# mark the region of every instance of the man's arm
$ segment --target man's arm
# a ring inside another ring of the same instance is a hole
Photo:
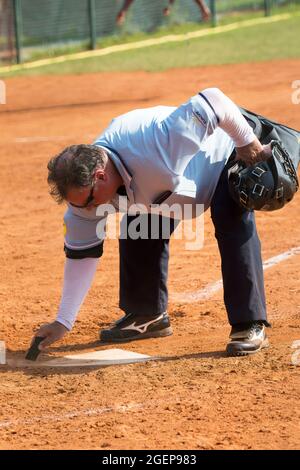
[[[71,330],[75,322],[77,315],[90,287],[95,274],[98,262],[98,258],[70,259],[66,259],[64,278],[64,283],[62,297],[56,320],[63,325],[69,330]]]
[[[46,338],[40,343],[39,348],[42,350],[54,342],[62,338],[67,332],[71,330],[75,322],[78,313],[91,285],[98,263],[98,258],[71,259],[67,258],[65,264],[63,289],[62,296],[56,319],[56,321],[42,326],[37,332],[35,336],[44,337]]]
[[[42,336],[46,339],[38,345],[42,349],[59,340],[71,329],[81,306],[92,282],[97,267],[98,259],[102,256],[103,250],[103,240],[98,239],[96,231],[97,224],[101,219],[83,209],[74,209],[69,207],[64,215],[65,233],[65,242],[64,249],[66,256],[66,260],[64,274],[63,289],[61,301],[58,311],[56,321],[42,326],[38,331],[35,336]]]
[[[268,156],[269,148],[262,146],[253,131],[253,130],[232,100],[228,97],[220,90],[216,88],[210,88],[205,90],[200,94],[208,103],[212,108],[217,117],[219,127],[225,131],[232,139],[236,148],[236,159],[240,159],[249,165],[262,160]]]

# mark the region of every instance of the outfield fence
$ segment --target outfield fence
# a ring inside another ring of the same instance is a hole
[[[194,0],[176,0],[168,17],[164,16],[163,11],[169,0],[135,0],[132,4],[127,13],[126,19],[121,26],[116,24],[116,18],[125,0],[0,0],[0,63],[18,63],[34,58],[38,55],[48,57],[60,50],[64,53],[76,50],[95,49],[101,46],[101,39],[108,37],[116,37],[116,41],[124,36],[140,32],[152,32],[160,28],[190,22],[202,22],[200,10]],[[286,5],[300,5],[300,0],[287,1],[283,0],[206,0],[212,12],[211,27],[216,26],[220,18],[231,14],[256,11],[266,16],[270,15],[275,7]]]
[[[14,23],[15,14],[14,13],[14,3],[10,0],[0,0],[0,62],[11,62],[16,60],[16,52],[17,48],[15,39],[16,39]]]

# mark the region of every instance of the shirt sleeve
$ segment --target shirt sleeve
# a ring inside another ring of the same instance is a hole
[[[219,127],[225,131],[230,136],[234,143],[235,147],[242,147],[247,145],[254,141],[255,137],[253,130],[241,113],[239,109],[230,98],[225,95],[222,91],[217,88],[208,88],[199,93],[200,97],[210,106],[216,117]]]
[[[101,257],[102,251],[96,249],[103,246],[103,236],[99,237],[100,230],[98,230],[101,223],[101,227],[105,226],[106,221],[106,217],[98,217],[94,214],[82,209],[73,208],[69,207],[64,216],[64,227],[65,249],[66,253],[74,253],[75,258],[75,252],[87,251],[87,250],[95,252],[99,251]]]

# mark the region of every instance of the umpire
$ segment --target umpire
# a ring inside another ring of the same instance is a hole
[[[55,321],[40,328],[36,335],[45,338],[40,345],[41,350],[61,338],[71,329],[94,276],[98,260],[103,252],[103,240],[97,237],[97,223],[104,218],[96,215],[99,206],[110,203],[117,207],[122,197],[131,206],[141,204],[150,210],[143,216],[148,222],[149,235],[156,216],[162,222],[162,217],[150,214],[152,205],[202,204],[205,210],[210,207],[222,263],[222,272],[225,304],[231,329],[230,338],[226,348],[227,354],[235,356],[252,354],[268,346],[266,330],[268,326],[260,243],[256,229],[254,209],[271,210],[281,207],[291,199],[298,188],[296,170],[299,163],[299,133],[255,114],[240,109],[218,89],[210,88],[201,92],[177,108],[162,106],[132,111],[116,118],[92,145],[74,145],[65,149],[48,163],[50,192],[58,203],[67,202],[65,246],[66,260],[62,298]],[[126,314],[110,327],[100,332],[100,341],[114,343],[152,337],[161,337],[173,334],[167,310],[168,296],[167,284],[169,252],[169,238],[160,233],[158,238],[123,238],[119,240],[120,262],[120,307]],[[123,230],[127,232],[137,216],[128,214],[124,219]]]

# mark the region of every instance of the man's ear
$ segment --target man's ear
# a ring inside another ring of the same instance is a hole
[[[97,169],[95,172],[95,178],[98,180],[102,180],[106,181],[107,179],[107,175],[104,169]]]

